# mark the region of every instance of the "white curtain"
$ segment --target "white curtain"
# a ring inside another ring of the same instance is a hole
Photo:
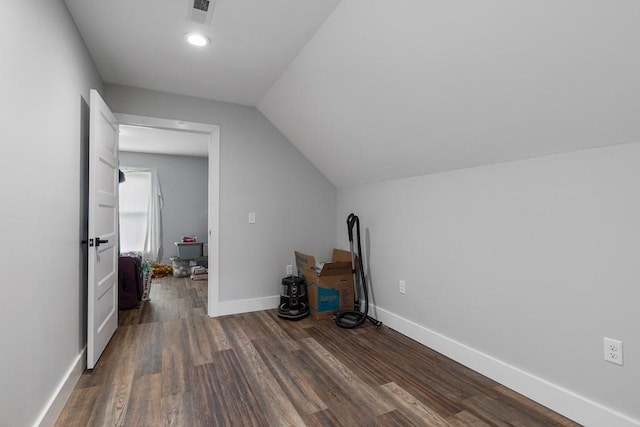
[[[131,251],[141,253],[145,260],[159,261],[161,253],[162,238],[161,227],[161,211],[163,207],[163,199],[157,171],[153,168],[145,168],[121,167],[125,175],[125,182],[120,185],[120,212],[121,252],[127,252]]]
[[[151,173],[151,184],[150,195],[148,205],[148,209],[147,224],[143,252],[144,259],[160,262],[160,251],[162,244],[162,235],[161,212],[163,205],[163,199],[157,172],[155,169],[150,169]]]

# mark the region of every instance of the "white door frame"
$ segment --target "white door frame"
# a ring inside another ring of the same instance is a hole
[[[219,311],[219,222],[220,211],[219,207],[220,197],[219,179],[220,175],[220,129],[218,125],[135,115],[114,113],[120,125],[127,125],[142,126],[161,129],[180,130],[203,133],[208,135],[209,143],[208,173],[209,177],[208,194],[208,255],[209,259],[208,290],[208,316],[215,316]]]

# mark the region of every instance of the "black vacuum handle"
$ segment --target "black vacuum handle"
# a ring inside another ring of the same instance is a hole
[[[355,224],[360,222],[359,221],[358,217],[354,214],[352,213],[348,216],[347,221],[348,233],[349,241],[353,243],[353,229]]]

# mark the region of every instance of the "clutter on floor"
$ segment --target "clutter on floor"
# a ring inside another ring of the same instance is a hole
[[[191,276],[190,276],[192,280],[208,280],[208,270],[206,267],[200,266],[194,266],[192,267],[191,268]]]
[[[174,277],[190,277],[194,280],[208,280],[208,257],[204,255],[204,242],[199,242],[196,235],[183,235],[180,242],[174,242],[177,250],[177,256],[171,257],[172,273]],[[197,273],[193,274],[195,270]]]
[[[173,271],[172,266],[170,265],[158,263],[152,263],[151,269],[152,273],[151,277],[154,278],[159,278],[171,275]]]
[[[192,260],[188,259],[183,259],[179,257],[171,257],[172,268],[172,272],[174,277],[188,277],[190,273],[190,269],[191,265],[190,264]]]
[[[150,300],[150,289],[152,274],[152,263],[148,260],[142,260],[143,285],[143,289],[142,300],[146,301]]]

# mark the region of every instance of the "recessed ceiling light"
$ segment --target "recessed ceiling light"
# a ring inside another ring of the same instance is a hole
[[[187,33],[185,36],[185,40],[192,45],[200,47],[208,45],[210,42],[210,38],[205,35],[198,33]]]

